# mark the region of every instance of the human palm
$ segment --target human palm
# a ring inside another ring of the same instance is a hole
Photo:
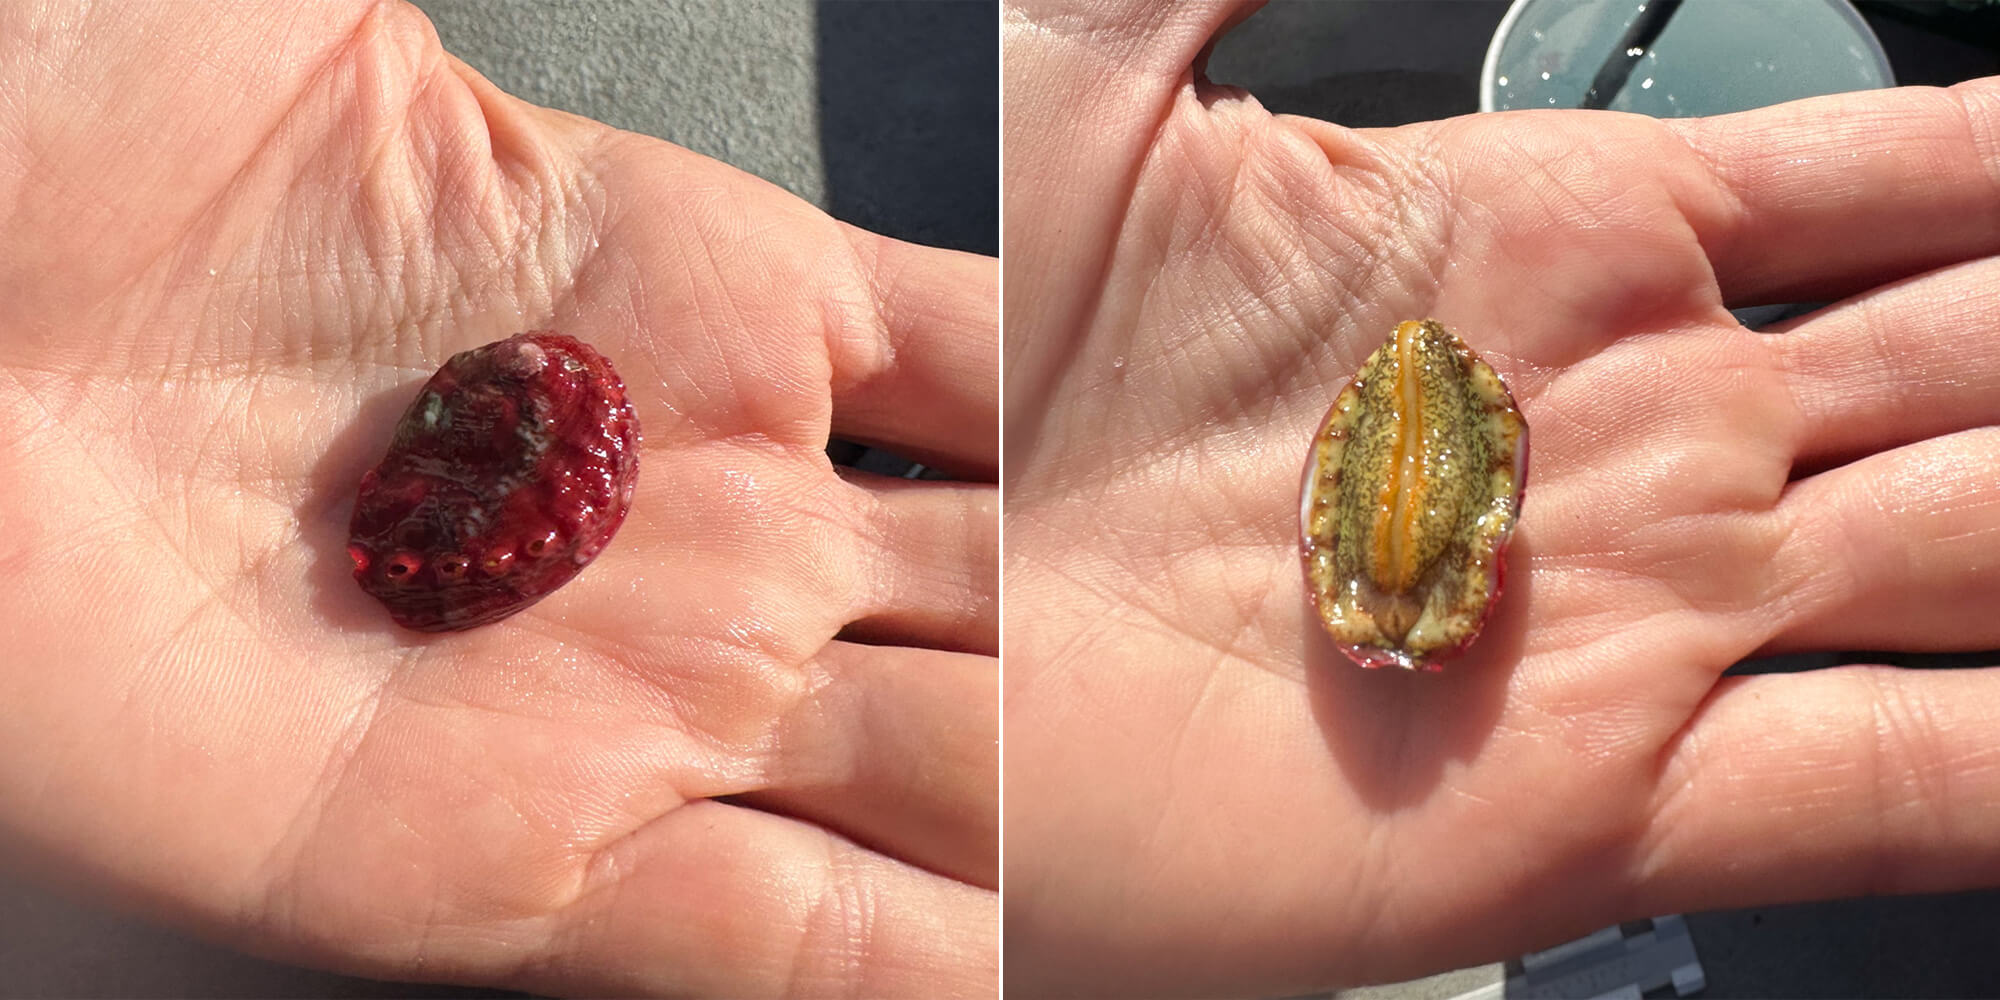
[[[1189,69],[1236,9],[1109,5],[1084,18],[1021,3],[1008,14],[1008,981],[1028,993],[1268,994],[1493,960],[1622,918],[1750,901],[1972,885],[2000,878],[1990,728],[2000,716],[2000,677],[1862,668],[1724,680],[1724,669],[1758,651],[1855,648],[1977,649],[2000,641],[1989,606],[2000,593],[2000,433],[1992,314],[2000,229],[2000,86],[1828,98],[1731,118],[1669,123],[1601,112],[1484,116],[1371,132],[1274,115]],[[1297,494],[1309,439],[1334,395],[1398,321],[1429,316],[1450,325],[1507,378],[1531,427],[1532,461],[1508,587],[1481,641],[1437,676],[1354,668],[1321,632],[1303,596]],[[1727,305],[1863,295],[1771,334],[1744,330]]]
[[[172,5],[12,5],[0,14],[0,198],[9,218],[0,275],[0,628],[10,651],[0,672],[0,836],[8,854],[132,906],[268,954],[374,974],[566,991],[795,995],[990,992],[996,959],[994,512],[994,399],[991,261],[899,244],[845,227],[766,184],[680,149],[512,100],[442,52],[422,15],[398,3],[253,9],[207,24]],[[625,527],[594,565],[557,594],[501,624],[446,636],[403,632],[349,579],[343,545],[354,490],[417,384],[453,352],[536,327],[589,341],[619,366],[645,432],[638,489]],[[976,482],[908,485],[835,474],[823,451],[829,433],[890,444]]]

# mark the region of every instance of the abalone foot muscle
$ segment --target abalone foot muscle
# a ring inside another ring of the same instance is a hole
[[[1318,617],[1343,652],[1362,665],[1434,669],[1438,661],[1464,649],[1477,636],[1500,590],[1502,560],[1518,514],[1526,473],[1527,427],[1499,375],[1440,323],[1426,320],[1401,322],[1336,398],[1310,448],[1301,497],[1302,549],[1307,588]]]

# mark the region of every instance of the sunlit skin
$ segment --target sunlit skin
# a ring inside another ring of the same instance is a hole
[[[1723,677],[1730,665],[1758,653],[1834,649],[1996,649],[2000,637],[2000,336],[2000,80],[1829,97],[1719,119],[1660,121],[1607,112],[1510,112],[1366,131],[1270,113],[1251,95],[1203,80],[1199,56],[1246,5],[1112,1],[1081,5],[1030,0],[1005,6],[1008,987],[1024,996],[1281,996],[1504,959],[1629,917],[1816,897],[2000,884],[2000,673],[1856,667],[1787,676]],[[1300,465],[1332,399],[1398,322],[1438,317],[1503,375],[1533,433],[1533,465],[1502,596],[1479,639],[1439,675],[1357,669],[1337,650],[1304,597],[1298,547]],[[1728,306],[1815,300],[1837,304],[1764,334],[1743,329]]]
[[[776,187],[682,148],[513,100],[446,53],[418,10],[396,2],[241,3],[196,14],[186,3],[0,3],[0,628],[0,860],[190,932],[273,957],[381,977],[497,984],[543,994],[763,997],[991,996],[997,974],[996,263],[904,244],[846,227]],[[646,429],[631,513],[605,552],[569,584],[517,615],[467,632],[422,635],[397,626],[352,580],[347,528],[358,485],[427,379],[454,353],[533,329],[558,329],[613,358]],[[881,443],[959,474],[958,483],[894,483],[836,471],[824,453],[829,435]]]

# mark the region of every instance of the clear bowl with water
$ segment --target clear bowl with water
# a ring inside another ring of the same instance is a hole
[[[1604,107],[1659,117],[1686,117],[1727,113],[1817,95],[1894,86],[1893,75],[1881,45],[1857,11],[1844,0],[1684,0],[1648,46],[1619,52],[1628,29],[1641,15],[1646,4],[1613,0],[1514,0],[1487,50],[1481,78],[1480,110],[1579,107],[1607,59],[1632,60],[1630,74]]]

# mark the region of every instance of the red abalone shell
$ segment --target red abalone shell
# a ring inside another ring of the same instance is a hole
[[[639,427],[620,378],[604,356],[572,337],[536,330],[457,354],[431,378],[399,421],[383,461],[363,476],[351,524],[349,552],[360,587],[383,603],[400,625],[425,632],[465,629],[513,615],[562,586],[598,555],[618,529],[630,505],[637,474]]]

